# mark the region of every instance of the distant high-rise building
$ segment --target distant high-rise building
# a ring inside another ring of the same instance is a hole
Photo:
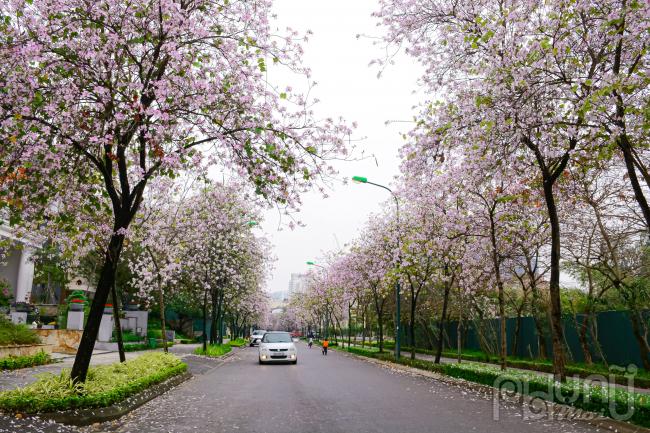
[[[308,275],[301,273],[292,273],[291,276],[288,287],[288,296],[290,296],[294,293],[306,291],[308,280]]]

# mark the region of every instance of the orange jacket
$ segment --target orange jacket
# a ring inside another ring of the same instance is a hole
[[[324,340],[322,343],[322,347],[327,348],[329,344],[328,340]]]

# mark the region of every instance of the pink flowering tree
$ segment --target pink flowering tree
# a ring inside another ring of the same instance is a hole
[[[555,377],[563,381],[565,360],[560,298],[560,226],[556,189],[571,161],[584,163],[595,157],[611,157],[609,152],[599,152],[598,146],[610,146],[612,139],[625,154],[625,133],[639,128],[627,128],[626,119],[632,124],[639,123],[638,110],[630,109],[630,116],[622,115],[627,103],[638,107],[647,82],[641,69],[647,60],[644,38],[648,5],[635,2],[607,1],[596,9],[591,2],[542,2],[514,1],[507,4],[482,0],[463,2],[436,0],[418,2],[407,0],[382,0],[377,16],[387,28],[386,41],[391,46],[403,46],[424,65],[427,74],[422,78],[432,95],[446,95],[443,100],[431,99],[424,107],[406,153],[413,156],[413,164],[438,158],[452,158],[474,148],[482,149],[481,155],[516,172],[527,173],[543,193],[551,229],[549,290]],[[633,153],[626,159],[631,181],[633,170],[643,172],[642,152]],[[602,111],[615,120],[614,126],[605,126]],[[641,208],[647,207],[636,193]],[[630,95],[623,97],[624,89],[630,90]]]
[[[255,237],[250,230],[249,221],[259,219],[255,209],[251,208],[239,196],[240,189],[234,185],[229,188],[219,185],[208,185],[196,195],[190,198],[182,218],[191,223],[186,226],[180,251],[180,260],[183,264],[182,271],[189,287],[201,293],[204,322],[204,327],[210,315],[211,323],[210,342],[214,343],[218,334],[220,343],[222,338],[222,325],[225,319],[224,315],[228,308],[232,312],[236,302],[246,295],[249,290],[258,290],[268,269],[269,249],[267,242],[263,239]],[[204,329],[204,336],[208,335],[207,329]],[[208,342],[204,338],[204,347]]]
[[[141,205],[147,186],[154,177],[172,175],[181,169],[195,170],[201,161],[234,170],[253,185],[257,193],[272,201],[291,207],[297,203],[298,194],[329,169],[323,161],[344,151],[342,139],[349,129],[330,120],[319,122],[313,119],[305,96],[268,85],[264,80],[266,68],[285,66],[297,73],[309,73],[300,63],[301,50],[296,35],[275,36],[269,24],[271,2],[160,0],[140,0],[126,3],[118,0],[84,1],[11,0],[0,5],[0,87],[2,91],[0,119],[2,207],[10,208],[12,224],[46,218],[74,227],[77,213],[107,211],[111,216],[104,242],[104,265],[72,372],[72,379],[84,382],[103,310],[126,235]],[[52,211],[59,203],[61,212]]]

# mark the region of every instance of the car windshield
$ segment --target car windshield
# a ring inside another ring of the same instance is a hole
[[[262,335],[266,332],[264,331],[255,331],[254,330],[253,335]]]
[[[263,339],[264,344],[265,343],[291,343],[292,341],[291,337],[289,333],[266,333]]]

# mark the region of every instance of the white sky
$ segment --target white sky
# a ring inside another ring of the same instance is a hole
[[[312,69],[312,79],[318,83],[311,94],[321,100],[315,110],[320,117],[342,117],[351,122],[358,122],[356,137],[365,139],[357,144],[359,149],[376,156],[378,166],[372,158],[356,162],[342,162],[335,164],[342,179],[356,175],[365,176],[378,183],[389,184],[398,173],[398,149],[404,143],[400,135],[410,129],[411,123],[384,123],[389,120],[409,121],[413,116],[413,108],[419,101],[419,97],[413,94],[422,69],[411,58],[404,56],[398,57],[396,65],[390,66],[377,78],[378,67],[368,65],[371,60],[382,56],[382,51],[368,36],[357,39],[356,34],[378,36],[383,31],[371,15],[378,7],[377,0],[276,0],[274,8],[278,16],[278,29],[289,26],[301,32],[311,29],[314,33],[305,47],[304,63]],[[377,212],[389,197],[388,192],[372,186],[351,183],[335,186],[328,199],[323,200],[318,192],[304,195],[302,211],[296,217],[307,226],[277,231],[278,213],[272,210],[266,213],[262,229],[275,246],[275,269],[267,285],[267,291],[286,290],[291,273],[307,271],[306,260],[317,260],[327,251],[334,250],[355,238],[370,213]]]

